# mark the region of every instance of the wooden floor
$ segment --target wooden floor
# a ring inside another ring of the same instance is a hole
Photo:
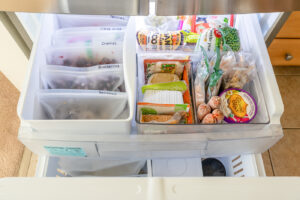
[[[11,82],[0,72],[0,133],[0,177],[17,176],[18,174],[19,168],[22,158],[24,148],[22,144],[17,140],[17,135],[19,127],[20,122],[17,116],[16,110],[19,97],[19,92]]]

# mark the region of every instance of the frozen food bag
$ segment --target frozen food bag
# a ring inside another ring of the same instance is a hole
[[[121,30],[117,30],[111,27],[107,27],[106,29],[90,30],[84,30],[84,26],[83,29],[76,28],[70,29],[72,28],[66,28],[69,30],[60,29],[53,34],[52,41],[52,45],[57,47],[72,46],[106,46],[118,46],[122,45],[124,38],[124,32],[120,27],[119,29]]]
[[[188,60],[169,60],[151,59],[146,59],[145,58],[144,63],[145,79],[147,83],[148,81],[148,80],[153,74],[158,73],[167,73],[176,74],[179,78],[180,79],[182,78],[182,74],[184,69],[184,66],[190,61]]]
[[[41,76],[42,84],[44,89],[76,89],[95,90],[118,91],[121,86],[124,82],[123,67],[119,64],[106,65],[100,65],[92,67],[83,68],[71,67],[52,65],[45,66],[41,68]]]
[[[223,51],[227,51],[231,50],[235,52],[236,52],[240,50],[240,39],[239,34],[237,29],[232,27],[227,26],[225,27],[217,29],[221,32],[222,36],[222,41]]]
[[[188,104],[158,104],[139,102],[138,105],[138,109],[139,121],[142,123],[158,123],[173,124],[186,123],[189,110],[190,110],[190,105]]]
[[[44,110],[46,120],[47,119],[67,120],[82,119],[118,119],[118,117],[123,111],[127,104],[127,94],[120,92],[99,91],[83,90],[42,90],[38,95],[39,102]]]
[[[210,75],[209,78],[208,82],[209,81],[206,97],[206,101],[208,102],[211,98],[213,96],[217,96],[219,92],[220,87],[222,82],[223,71],[220,68],[221,57],[219,48],[217,48],[216,53],[214,57],[211,62],[211,66],[213,66],[213,71]]]
[[[178,82],[161,83],[159,84],[145,85],[141,87],[142,93],[144,94],[146,90],[168,90],[179,91],[183,93],[188,89],[187,85],[185,81],[176,81]]]
[[[202,46],[203,47],[207,53],[209,59],[213,57],[215,55],[217,48],[219,48],[221,47],[222,35],[220,31],[216,28],[208,28],[210,29],[205,29],[199,38],[196,44],[195,50],[200,50]]]
[[[150,114],[154,115],[163,114],[171,115],[177,112],[184,112],[188,113],[190,109],[190,105],[188,104],[162,104],[152,103],[142,102],[138,102],[138,112],[141,114],[147,115]]]
[[[49,48],[46,52],[46,59],[48,65],[58,65],[78,67],[88,67],[97,65],[110,64],[115,64],[122,63],[122,53],[123,49],[122,46],[103,46],[99,47],[65,47]]]
[[[237,88],[241,89],[254,77],[252,77],[255,71],[255,59],[253,55],[253,54],[245,52],[239,52],[235,54],[236,61],[234,66],[227,71],[226,70],[226,75],[224,81],[224,89],[233,88]]]
[[[140,117],[140,122],[143,123],[152,123],[169,124],[179,124],[182,118],[182,115],[180,113],[176,113],[172,115],[143,115],[143,113]]]
[[[194,84],[196,109],[199,105],[205,103],[205,85],[207,80],[209,76],[209,63],[208,58],[206,54],[206,52],[202,46],[202,58],[201,62],[197,65],[197,70],[195,79]]]

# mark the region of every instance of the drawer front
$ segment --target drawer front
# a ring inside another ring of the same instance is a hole
[[[293,12],[288,19],[276,37],[279,38],[300,38],[300,11],[296,11],[298,12]]]
[[[275,39],[271,44],[269,48],[268,49],[272,64],[272,65],[277,66],[300,66],[300,48],[299,50],[300,43],[300,39]]]

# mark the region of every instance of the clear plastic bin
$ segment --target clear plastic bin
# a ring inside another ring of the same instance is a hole
[[[136,122],[138,133],[143,134],[172,134],[193,133],[224,132],[236,131],[237,129],[241,131],[246,130],[259,130],[268,125],[270,121],[263,94],[261,88],[260,82],[257,74],[253,80],[245,85],[244,90],[248,91],[254,98],[256,101],[258,106],[258,110],[256,116],[250,123],[240,124],[230,124],[226,123],[218,124],[197,124],[197,119],[194,124],[162,124],[144,123],[140,123],[138,114],[138,110],[136,108]],[[180,58],[189,55],[192,63],[192,67],[196,67],[197,62],[199,62],[200,58],[200,52],[198,53],[180,52],[179,51],[164,53],[163,52],[157,53],[145,53],[138,56],[137,65],[138,74],[137,89],[137,102],[142,101],[143,95],[141,92],[141,87],[145,84],[144,77],[144,66],[143,62],[145,58],[149,59],[151,56],[153,60],[158,58],[163,59],[172,59],[172,57]],[[191,106],[195,115],[194,118],[196,119],[196,111],[194,103],[191,105]],[[192,87],[193,84],[190,84],[191,88],[190,89],[192,95],[194,90]],[[190,73],[190,83],[192,83],[193,79]],[[194,98],[192,96],[193,102],[194,102]],[[194,72],[193,68],[191,71]]]

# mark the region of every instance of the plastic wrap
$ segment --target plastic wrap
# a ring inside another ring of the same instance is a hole
[[[198,108],[199,105],[203,103],[205,103],[205,88],[206,90],[205,84],[209,76],[209,62],[206,54],[204,49],[202,47],[202,52],[203,54],[201,62],[197,66],[197,70],[195,79],[194,83],[195,97],[196,108]]]
[[[223,72],[220,68],[221,57],[219,48],[217,48],[217,52],[211,62],[211,66],[213,66],[212,73],[210,74],[206,96],[206,101],[208,101],[212,98],[210,97],[216,96],[219,94],[219,90],[222,82]]]
[[[143,102],[153,103],[164,104],[183,104],[184,102],[182,93],[179,91],[158,90],[146,90],[146,92],[144,94]]]
[[[223,69],[224,73],[224,79],[223,81],[224,89],[233,88],[237,88],[241,89],[251,80],[253,75],[255,71],[255,59],[253,55],[249,53],[245,52],[240,52],[233,54],[232,52],[228,52],[227,54],[222,57],[221,66],[219,66]],[[234,61],[232,62],[227,62],[227,60],[232,60],[234,54]],[[229,64],[224,64],[224,63],[228,63]]]
[[[175,74],[181,79],[185,64],[190,61],[188,60],[160,60],[152,59],[154,60],[149,59],[145,59],[144,62],[145,77],[146,83],[148,80],[153,74],[158,73],[166,73]]]
[[[185,81],[179,81],[175,82],[163,83],[158,84],[146,85],[142,86],[142,93],[145,93],[146,90],[168,90],[179,91],[183,93],[188,89],[187,85]]]

